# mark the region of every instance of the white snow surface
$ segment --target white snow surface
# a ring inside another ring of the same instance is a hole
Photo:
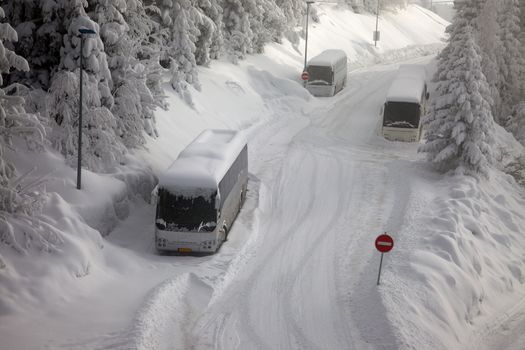
[[[426,80],[426,71],[423,65],[412,65],[404,64],[399,67],[398,71],[387,92],[386,101],[397,102],[409,102],[420,103],[424,89]]]
[[[206,129],[180,152],[179,156],[159,178],[159,186],[168,189],[173,193],[177,193],[181,194],[196,188],[216,189],[221,179],[235,160],[246,144],[246,140],[243,136],[241,131],[233,130],[220,130]]]
[[[525,348],[525,193],[512,176],[494,169],[487,180],[436,174],[417,152],[418,145],[387,141],[379,136],[380,108],[400,64],[424,64],[433,69],[433,56],[441,46],[447,22],[418,6],[380,16],[381,40],[376,49],[371,40],[376,17],[356,14],[332,4],[315,4],[321,20],[310,28],[309,51],[314,55],[328,48],[344,49],[352,66],[346,88],[332,98],[313,98],[303,87],[299,78],[303,67],[302,46],[294,47],[288,43],[267,45],[265,54],[252,56],[236,65],[217,60],[208,68],[200,68],[201,91],[192,90],[194,107],[188,107],[166,83],[170,109],[156,113],[160,135],[127,159],[127,164],[105,175],[83,171],[83,191],[75,190],[75,172],[54,152],[8,154],[22,171],[36,166],[40,175],[46,175],[48,199],[41,218],[52,234],[40,240],[23,242],[27,250],[24,255],[4,245],[0,249],[0,350],[35,349],[513,349]],[[153,238],[155,206],[147,202],[150,167],[158,177],[184,148],[205,129],[241,129],[248,139],[250,176],[247,199],[225,243],[217,254],[203,257],[156,255]],[[395,248],[384,256],[381,283],[376,285],[380,254],[374,248],[374,239],[385,231],[395,239]],[[502,161],[525,150],[500,128],[497,143]]]
[[[330,49],[322,52],[318,55],[312,58],[308,63],[308,65],[317,66],[327,66],[334,67],[337,62],[342,58],[346,59],[346,55],[344,51],[339,49]]]

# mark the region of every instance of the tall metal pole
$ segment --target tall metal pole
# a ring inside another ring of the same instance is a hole
[[[77,158],[78,156],[77,163],[77,189],[81,190],[81,161],[82,157],[81,153],[82,147],[82,120],[83,98],[83,36],[81,32],[80,37],[80,79],[79,81],[80,85],[79,92],[80,90],[79,103],[79,109],[78,132],[78,151]]]
[[[95,30],[91,29],[83,28],[79,28],[80,38],[80,74],[79,85],[80,83],[79,92],[79,110],[78,131],[78,135],[77,174],[77,189],[81,190],[81,171],[82,149],[82,130],[83,122],[82,124],[83,101],[83,47],[84,35],[97,34]]]
[[[304,63],[304,67],[303,71],[306,70],[307,64],[307,56],[308,38],[308,33],[309,15],[309,9],[312,2],[313,1],[308,1],[306,2],[307,6],[306,17],[306,22],[305,41],[305,52]]]
[[[376,35],[374,42],[375,47],[377,47],[378,31],[378,23],[380,0],[377,0],[376,20],[375,37]]]
[[[378,286],[380,283],[380,278],[381,274],[382,266],[383,257],[384,253],[381,253],[381,256],[379,269],[377,283]]]

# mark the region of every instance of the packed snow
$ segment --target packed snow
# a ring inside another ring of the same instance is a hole
[[[342,50],[330,49],[332,50],[326,50],[312,58],[308,61],[308,65],[319,66],[334,67],[337,62],[343,58],[346,59],[346,53]]]
[[[332,98],[314,98],[303,88],[300,79],[304,58],[301,45],[295,46],[288,41],[267,46],[264,54],[250,56],[234,65],[222,59],[199,69],[200,91],[188,86],[192,97],[190,105],[168,82],[163,85],[170,107],[156,112],[158,138],[146,137],[146,146],[127,158],[126,165],[106,170],[104,175],[83,170],[83,190],[75,190],[76,173],[57,152],[7,154],[24,172],[36,168],[29,181],[45,176],[47,195],[41,219],[42,232],[27,235],[25,255],[14,249],[3,249],[0,264],[0,349],[505,349],[522,349],[525,344],[525,236],[525,196],[523,171],[505,172],[492,169],[486,178],[438,174],[417,151],[418,144],[385,141],[380,135],[380,108],[401,63],[425,65],[429,71],[436,71],[434,56],[442,47],[448,22],[415,4],[395,13],[383,13],[380,18],[381,39],[376,49],[371,40],[376,21],[374,15],[359,15],[333,4],[316,4],[319,21],[310,28],[308,51],[314,56],[328,47],[344,49],[351,65],[347,87]],[[226,241],[217,254],[203,257],[158,256],[154,248],[155,205],[149,199],[158,178],[197,135],[208,128],[242,130],[248,140],[250,177],[247,199]],[[514,159],[525,151],[504,129],[496,126],[495,155],[511,170]],[[374,239],[385,231],[395,239],[395,248],[384,256],[381,284],[376,285],[380,254],[374,248]]]
[[[180,152],[178,157],[159,178],[159,186],[167,189],[174,193],[180,194],[200,188],[212,189],[216,189],[220,181],[239,154],[246,145],[246,141],[241,132],[232,130],[212,130],[206,129],[199,135],[184,149]]]
[[[416,65],[401,65],[395,78],[392,82],[387,92],[386,101],[397,102],[409,102],[420,103],[422,98],[424,98],[423,93],[426,85],[427,75],[424,67]]]

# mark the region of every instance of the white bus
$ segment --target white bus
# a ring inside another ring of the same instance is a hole
[[[422,131],[421,126],[421,118],[426,112],[426,103],[429,96],[427,91],[426,78],[426,72],[424,66],[418,65],[402,65],[400,68],[387,93],[386,101],[382,109],[382,134],[385,139],[395,141],[415,142],[420,140]]]
[[[347,78],[347,57],[344,51],[335,49],[332,49],[324,51],[310,60],[307,65],[306,70],[309,74],[309,78],[306,84],[306,88],[312,95],[326,97],[334,95],[345,87]]]
[[[246,197],[248,174],[247,142],[240,132],[231,130],[205,130],[180,153],[178,157],[160,178],[157,190],[157,204],[155,226],[155,242],[158,252],[169,251],[180,253],[212,253],[217,251],[227,235]]]

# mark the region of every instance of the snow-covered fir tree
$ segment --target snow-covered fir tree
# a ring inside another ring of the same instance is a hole
[[[222,8],[217,0],[198,0],[197,7],[200,10],[201,16],[198,27],[200,35],[196,43],[195,59],[197,64],[207,66],[212,59],[217,59],[221,55],[224,46],[222,12]]]
[[[6,11],[7,17],[17,32],[19,39],[13,48],[21,55],[26,58],[31,68],[30,72],[23,72],[15,71],[7,76],[7,82],[17,82],[47,90],[49,86],[51,76],[60,62],[60,49],[62,45],[62,35],[65,29],[63,25],[59,5],[56,0],[28,1],[10,1],[3,5]]]
[[[41,208],[42,198],[38,192],[34,192],[32,186],[21,187],[22,177],[16,178],[17,174],[14,165],[5,158],[5,147],[14,147],[12,141],[14,137],[19,137],[25,140],[26,145],[31,149],[43,149],[45,140],[45,130],[36,116],[25,112],[23,105],[25,100],[16,94],[17,86],[12,85],[0,90],[0,243],[7,244],[19,252],[23,250],[16,238],[16,231],[22,231],[26,237],[31,236],[33,224],[37,224],[36,219],[32,218],[33,214]],[[4,46],[4,42],[13,42],[18,40],[16,31],[7,23],[0,23],[0,86],[4,84],[1,74],[9,73],[12,68],[23,71],[29,71],[28,62],[23,58]],[[0,7],[0,18],[4,18],[4,11]]]
[[[447,53],[454,56],[454,60],[446,60],[440,61],[436,75],[437,87],[428,112],[424,119],[424,123],[427,131],[425,144],[420,147],[419,151],[426,153],[428,159],[439,171],[447,171],[451,170],[461,174],[480,175],[487,175],[489,167],[493,162],[493,156],[491,148],[493,141],[494,125],[489,102],[489,88],[481,68],[480,50],[474,40],[470,24],[462,27],[456,26],[449,40]]]
[[[130,34],[130,28],[123,14],[129,13],[129,16],[139,15],[139,6],[142,6],[140,2],[135,0],[98,0],[92,12],[92,19],[96,21],[100,28],[100,36],[104,44],[104,49],[108,59],[108,65],[111,72],[112,82],[112,94],[115,102],[110,111],[115,115],[117,124],[117,132],[126,147],[132,148],[141,145],[145,142],[144,133],[146,131],[152,134],[152,128],[150,124],[155,107],[154,98],[147,84],[147,74],[146,67],[138,61],[137,57],[141,44],[138,32],[133,38]],[[147,25],[142,30],[149,30]],[[138,20],[133,24],[141,22]]]
[[[522,100],[523,86],[524,82],[522,81],[524,66],[524,59],[521,55],[520,44],[519,38],[520,34],[519,4],[517,0],[503,0],[503,7],[500,14],[501,38],[503,49],[500,53],[501,57],[500,69],[501,79],[500,87],[501,105],[498,122],[510,131],[509,126],[514,124],[512,120],[513,116],[512,113],[518,103]]]
[[[196,89],[200,89],[200,85],[198,80],[197,65],[195,58],[196,47],[195,44],[200,34],[197,26],[201,18],[199,13],[190,0],[164,0],[161,5],[163,25],[168,29],[166,40],[166,57],[169,61],[169,68],[171,73],[170,84],[189,105],[193,104],[189,89],[189,85],[193,85]]]
[[[513,111],[513,117],[510,119],[508,127],[509,130],[512,130],[512,132],[516,138],[521,144],[525,146],[525,101],[517,104]]]
[[[21,103],[6,96],[4,89],[0,89],[0,199],[0,221],[6,221],[5,214],[1,215],[2,212],[13,212],[16,204],[16,192],[10,182],[15,174],[15,170],[14,165],[5,159],[4,148],[10,142],[11,136],[11,120],[7,119],[14,116],[8,114],[9,109],[16,113],[15,118],[18,117],[17,108]],[[4,46],[4,42],[9,41],[17,41],[18,37],[16,31],[7,23],[0,24],[0,73],[3,74],[7,73],[14,67],[24,71],[30,70],[27,63],[22,57],[18,56]],[[4,12],[0,7],[0,17],[4,18]],[[3,85],[2,77],[0,74],[0,85]]]
[[[500,56],[503,49],[502,43],[500,39],[500,28],[498,20],[498,14],[500,9],[499,0],[486,0],[477,20],[479,29],[476,33],[476,40],[481,49],[482,57],[482,69],[489,85],[492,101],[491,110],[497,122],[501,106],[500,87],[502,81],[499,66],[501,62]]]
[[[257,52],[263,52],[265,45],[270,42],[280,42],[286,30],[286,19],[283,12],[276,4],[274,0],[261,0],[257,2],[257,12],[261,14],[262,18],[260,19],[261,29],[256,32],[254,27],[253,29],[256,34],[255,41],[255,47]]]
[[[53,77],[50,89],[49,106],[49,116],[55,120],[52,137],[53,144],[64,156],[71,165],[75,165],[77,157],[78,131],[79,81],[80,54],[82,54],[84,63],[83,78],[84,83],[83,118],[82,128],[83,132],[82,156],[82,164],[91,170],[98,171],[106,171],[123,160],[125,149],[120,138],[116,135],[117,121],[111,110],[114,104],[114,100],[111,93],[112,81],[102,41],[98,35],[84,37],[83,53],[80,52],[81,40],[79,29],[84,28],[91,28],[100,34],[100,27],[88,17],[84,9],[87,5],[87,1],[79,0],[62,2],[61,10],[67,31],[64,35],[59,70]]]
[[[227,51],[235,63],[237,59],[243,59],[248,54],[254,53],[252,44],[255,35],[252,30],[249,13],[245,9],[247,3],[253,7],[254,0],[223,0],[223,20],[225,28],[225,36],[227,43]]]
[[[283,14],[286,18],[287,24],[284,35],[292,44],[297,45],[299,42],[299,33],[296,28],[299,27],[304,27],[305,20],[304,16],[306,8],[306,2],[299,0],[275,0],[276,5],[281,9]]]
[[[162,77],[166,69],[160,64],[164,53],[167,34],[167,29],[162,27],[160,19],[160,10],[154,0],[136,1],[127,3],[128,11],[124,13],[124,17],[129,27],[129,36],[137,46],[136,57],[145,68],[146,76],[146,85],[153,94],[155,105],[165,108],[164,94],[164,90],[162,86]],[[154,115],[152,116],[147,133],[151,135],[156,134]]]

